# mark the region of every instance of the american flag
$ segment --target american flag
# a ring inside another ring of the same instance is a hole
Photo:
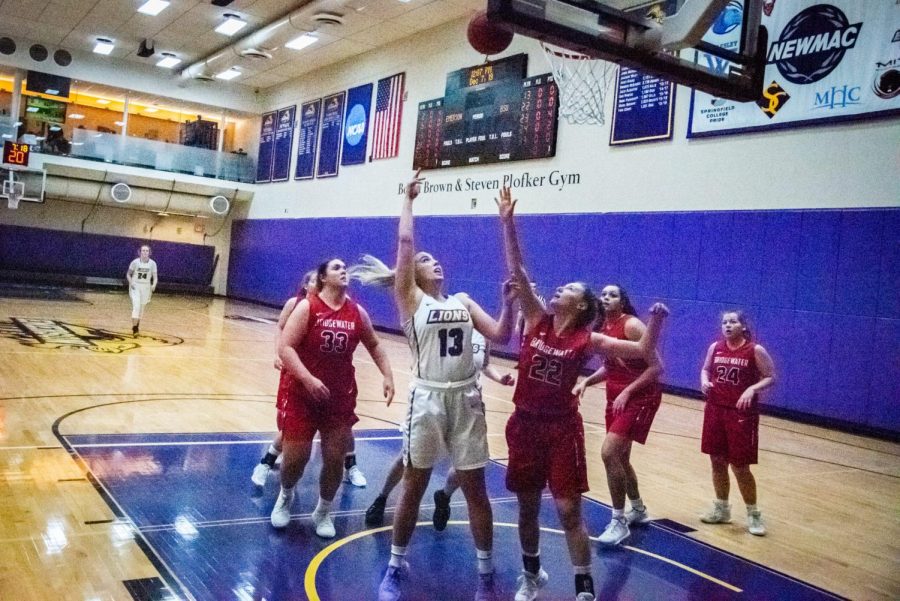
[[[396,157],[399,151],[399,139],[404,88],[405,73],[399,73],[392,76],[378,81],[373,129],[373,142],[371,160],[375,160]]]

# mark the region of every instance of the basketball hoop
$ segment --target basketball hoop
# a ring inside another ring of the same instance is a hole
[[[569,124],[594,124],[601,125],[605,124],[604,107],[606,92],[616,71],[616,64],[592,58],[582,54],[540,43],[552,68],[555,80],[560,92],[560,114]]]

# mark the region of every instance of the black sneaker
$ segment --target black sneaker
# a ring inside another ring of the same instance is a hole
[[[434,499],[435,507],[433,515],[433,525],[436,531],[443,531],[446,527],[451,513],[450,504],[450,497],[441,489],[434,492]]]
[[[385,497],[379,495],[366,511],[365,516],[365,524],[370,527],[381,526],[383,523],[386,501]]]
[[[139,332],[139,327],[135,325],[132,328],[133,335],[137,335]]]

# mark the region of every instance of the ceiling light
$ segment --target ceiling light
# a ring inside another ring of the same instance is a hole
[[[105,38],[97,38],[95,48],[94,46],[93,52],[103,55],[108,55],[114,50],[115,46],[113,41]]]
[[[240,71],[234,67],[217,74],[215,77],[222,80],[229,81],[241,75]]]
[[[142,6],[138,8],[138,12],[144,14],[152,16],[156,16],[170,5],[169,0],[147,0]]]
[[[148,107],[144,109],[144,113],[146,113],[150,114],[158,112],[159,109],[158,109],[154,107]]]
[[[67,114],[67,118],[75,120],[80,120],[85,118],[86,117],[82,114],[78,113],[72,113],[68,115]]]
[[[284,47],[295,50],[300,50],[309,46],[317,42],[319,37],[312,33],[306,33],[286,43]]]
[[[247,25],[247,22],[243,20],[237,15],[229,13],[225,15],[225,21],[217,27],[215,29],[216,32],[229,36],[233,35]]]
[[[102,99],[97,99],[96,102],[98,104],[105,105],[110,103],[112,101],[105,99],[100,98]]]
[[[54,132],[59,131],[62,129],[61,127],[57,125],[54,125],[50,127],[49,130]]]
[[[47,88],[44,93],[49,95],[58,96],[59,94],[59,90],[55,89]]]
[[[158,62],[156,66],[163,68],[172,68],[182,62],[180,58],[177,58],[174,54],[168,53],[162,53],[163,58]]]
[[[26,112],[29,112],[34,113],[39,111],[39,108],[35,106],[30,106],[26,108]]]
[[[116,121],[114,124],[119,127],[123,127],[125,126],[125,122],[123,121]]]

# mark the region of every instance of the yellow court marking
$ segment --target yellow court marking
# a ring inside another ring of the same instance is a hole
[[[316,575],[320,566],[333,551],[351,542],[366,536],[390,530],[394,526],[386,526],[378,528],[358,532],[338,540],[321,550],[310,562],[305,573],[304,581],[305,591],[310,601],[322,601],[316,589],[315,582]],[[744,592],[740,588],[686,565],[666,557],[628,545],[622,545],[622,548],[665,562],[737,593]],[[494,527],[518,528],[518,524],[494,522]],[[554,534],[565,535],[564,531],[541,527],[540,531]],[[451,521],[447,525],[469,525],[467,521]],[[417,523],[416,526],[433,526],[431,521]],[[590,537],[592,541],[599,542],[598,538]]]

